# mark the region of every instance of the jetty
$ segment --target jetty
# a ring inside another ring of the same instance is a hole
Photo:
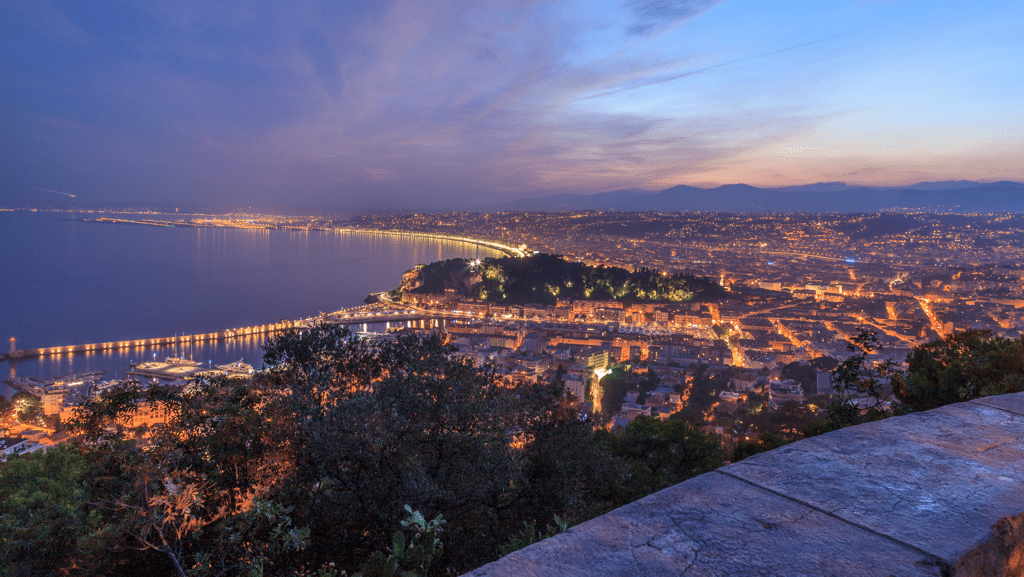
[[[171,337],[148,338],[106,342],[31,349],[15,349],[15,339],[11,337],[11,351],[0,356],[0,361],[55,355],[98,352],[151,346],[174,345],[186,347],[192,344],[256,335],[264,335],[294,328],[302,328],[308,326],[308,321],[282,321],[278,323],[239,328],[216,332],[191,335],[179,335]]]

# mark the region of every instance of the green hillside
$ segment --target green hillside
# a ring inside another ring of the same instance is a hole
[[[724,295],[723,287],[705,277],[676,273],[670,274],[647,268],[630,271],[619,267],[594,266],[567,260],[558,255],[539,254],[524,258],[506,257],[477,260],[453,259],[436,262],[420,267],[414,275],[408,275],[398,290],[414,293],[439,293],[451,288],[466,296],[497,303],[518,304],[532,303],[553,304],[558,299],[589,300],[619,300],[631,302],[679,302],[715,299]]]

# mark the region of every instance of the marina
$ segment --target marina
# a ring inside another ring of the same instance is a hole
[[[395,329],[442,327],[455,320],[468,318],[466,314],[433,312],[428,313],[387,303],[377,303],[344,309],[308,318],[197,335],[177,335],[165,338],[141,339],[86,345],[51,347],[26,351],[14,349],[14,354],[3,355],[9,362],[9,377],[0,382],[0,394],[9,397],[18,390],[32,391],[19,385],[36,385],[62,375],[101,374],[112,381],[127,378],[153,384],[183,383],[206,374],[242,378],[262,368],[263,342],[284,329],[307,327],[314,323],[341,324],[348,325],[356,336],[371,338]]]
[[[133,377],[154,378],[168,380],[188,380],[209,372],[202,363],[178,357],[169,357],[161,362],[147,362],[132,365],[131,369],[127,374]]]
[[[471,313],[452,312],[448,313],[426,312],[388,304],[377,304],[325,313],[318,317],[295,320],[283,320],[278,323],[233,329],[219,332],[194,335],[178,335],[170,337],[128,340],[123,341],[17,350],[15,338],[10,338],[10,349],[8,353],[0,355],[0,361],[55,355],[132,349],[141,347],[172,346],[176,351],[209,342],[253,336],[265,336],[285,330],[308,327],[317,322],[329,324],[358,325],[373,323],[415,321],[427,319],[460,319],[475,316]],[[230,372],[235,369],[223,369]]]

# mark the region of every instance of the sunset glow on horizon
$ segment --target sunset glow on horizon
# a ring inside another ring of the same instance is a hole
[[[768,187],[821,182],[892,186],[939,180],[1024,181],[1024,42],[1024,10],[1012,0],[972,3],[866,0],[773,3],[711,0],[583,1],[493,3],[417,0],[356,3],[302,2],[130,2],[113,7],[58,1],[0,4],[5,103],[0,110],[0,201],[72,197],[84,202],[170,201],[263,205],[471,207],[536,195],[744,183]]]

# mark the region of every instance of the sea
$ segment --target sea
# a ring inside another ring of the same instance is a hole
[[[5,352],[12,337],[18,350],[203,333],[309,317],[362,304],[369,294],[397,287],[404,272],[417,264],[457,257],[478,258],[500,255],[496,251],[471,243],[382,233],[156,226],[87,222],[98,214],[0,211],[0,335]],[[102,371],[104,380],[124,375],[132,362],[180,355],[214,365],[243,360],[257,368],[261,368],[263,337],[249,336],[209,343],[186,350],[160,346],[9,360],[7,375],[0,374],[0,380],[16,376],[44,379],[76,373]],[[403,323],[360,325],[352,329],[378,333]],[[10,397],[12,390],[7,383],[0,383],[0,394]]]

